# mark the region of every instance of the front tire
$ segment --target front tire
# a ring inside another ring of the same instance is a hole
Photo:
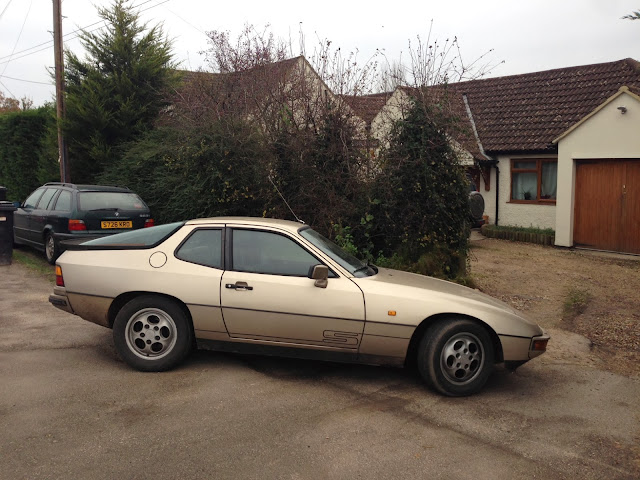
[[[422,377],[428,385],[443,394],[450,396],[466,396],[478,392],[485,384],[492,370],[494,361],[494,351],[492,342],[486,330],[479,324],[467,319],[448,319],[435,324],[427,330],[420,344],[418,352],[418,367]]]
[[[164,371],[172,368],[179,364],[190,352],[193,344],[193,333],[189,318],[178,304],[171,300],[160,296],[147,295],[130,300],[118,313],[113,325],[113,331],[114,343],[119,355],[128,364],[139,371]]]

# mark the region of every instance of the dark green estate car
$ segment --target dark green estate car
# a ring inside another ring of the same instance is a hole
[[[44,252],[49,263],[53,264],[64,248],[60,241],[74,239],[90,239],[130,230],[153,226],[154,222],[147,206],[139,196],[129,189],[115,186],[81,185],[66,183],[47,183],[33,192],[22,204],[14,214],[14,243],[28,245]]]

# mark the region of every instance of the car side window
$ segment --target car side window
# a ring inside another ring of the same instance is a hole
[[[40,197],[43,193],[45,189],[41,188],[33,192],[25,201],[23,205],[23,208],[35,208],[36,205]]]
[[[222,230],[218,229],[198,229],[193,232],[179,248],[176,253],[176,257],[189,262],[219,269],[222,269]]]
[[[48,209],[50,203],[55,194],[58,190],[53,188],[48,188],[50,189],[46,189],[44,193],[39,200],[36,208],[41,209],[41,210]]]
[[[71,204],[72,196],[70,192],[62,189],[55,204],[54,211],[71,211]]]
[[[234,229],[232,239],[232,268],[236,271],[289,276],[307,276],[311,266],[322,263],[297,243],[286,236],[270,232],[251,230]]]

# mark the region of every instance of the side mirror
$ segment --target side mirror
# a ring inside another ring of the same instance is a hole
[[[328,284],[328,278],[329,270],[327,266],[323,265],[317,265],[310,267],[308,277],[315,280],[314,286],[321,288],[326,288]]]

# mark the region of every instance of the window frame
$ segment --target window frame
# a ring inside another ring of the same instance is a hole
[[[303,244],[294,237],[286,233],[278,231],[256,227],[227,227],[226,229],[225,270],[241,273],[297,278],[309,278],[308,274],[306,275],[298,275],[278,273],[257,272],[255,271],[237,270],[233,264],[233,235],[234,231],[252,231],[262,233],[267,233],[281,236],[291,241],[311,256],[316,259],[315,265],[323,265],[329,267],[329,278],[339,278],[339,276],[332,267],[318,257],[315,253],[311,251]]]
[[[51,209],[51,211],[56,212],[71,212],[73,209],[73,194],[72,192],[68,190],[60,189],[60,190]],[[68,209],[64,209],[58,208],[58,203],[63,195],[64,194],[68,194],[69,196],[69,207]]]
[[[225,253],[226,249],[225,246],[227,234],[224,226],[215,227],[207,226],[205,227],[199,227],[192,230],[179,244],[174,251],[174,257],[181,261],[221,271],[225,271],[227,262]],[[195,233],[204,230],[215,230],[221,232],[221,264],[220,268],[186,259],[179,256],[179,251]]]
[[[55,188],[46,188],[42,195],[40,197],[36,205],[35,210],[51,210],[50,206],[57,200],[57,196],[60,190]],[[46,205],[41,205],[41,203],[45,198],[45,196],[49,190],[53,191],[52,195],[49,198]]]
[[[555,156],[554,158],[511,158],[510,167],[510,176],[509,203],[522,204],[556,205],[557,199],[557,187],[556,190],[556,198],[552,199],[541,199],[542,179],[542,168],[545,163],[553,163],[558,164],[558,160]],[[530,200],[513,198],[513,189],[514,173],[537,173],[537,184],[536,199]],[[536,162],[536,168],[515,168],[516,162]]]

